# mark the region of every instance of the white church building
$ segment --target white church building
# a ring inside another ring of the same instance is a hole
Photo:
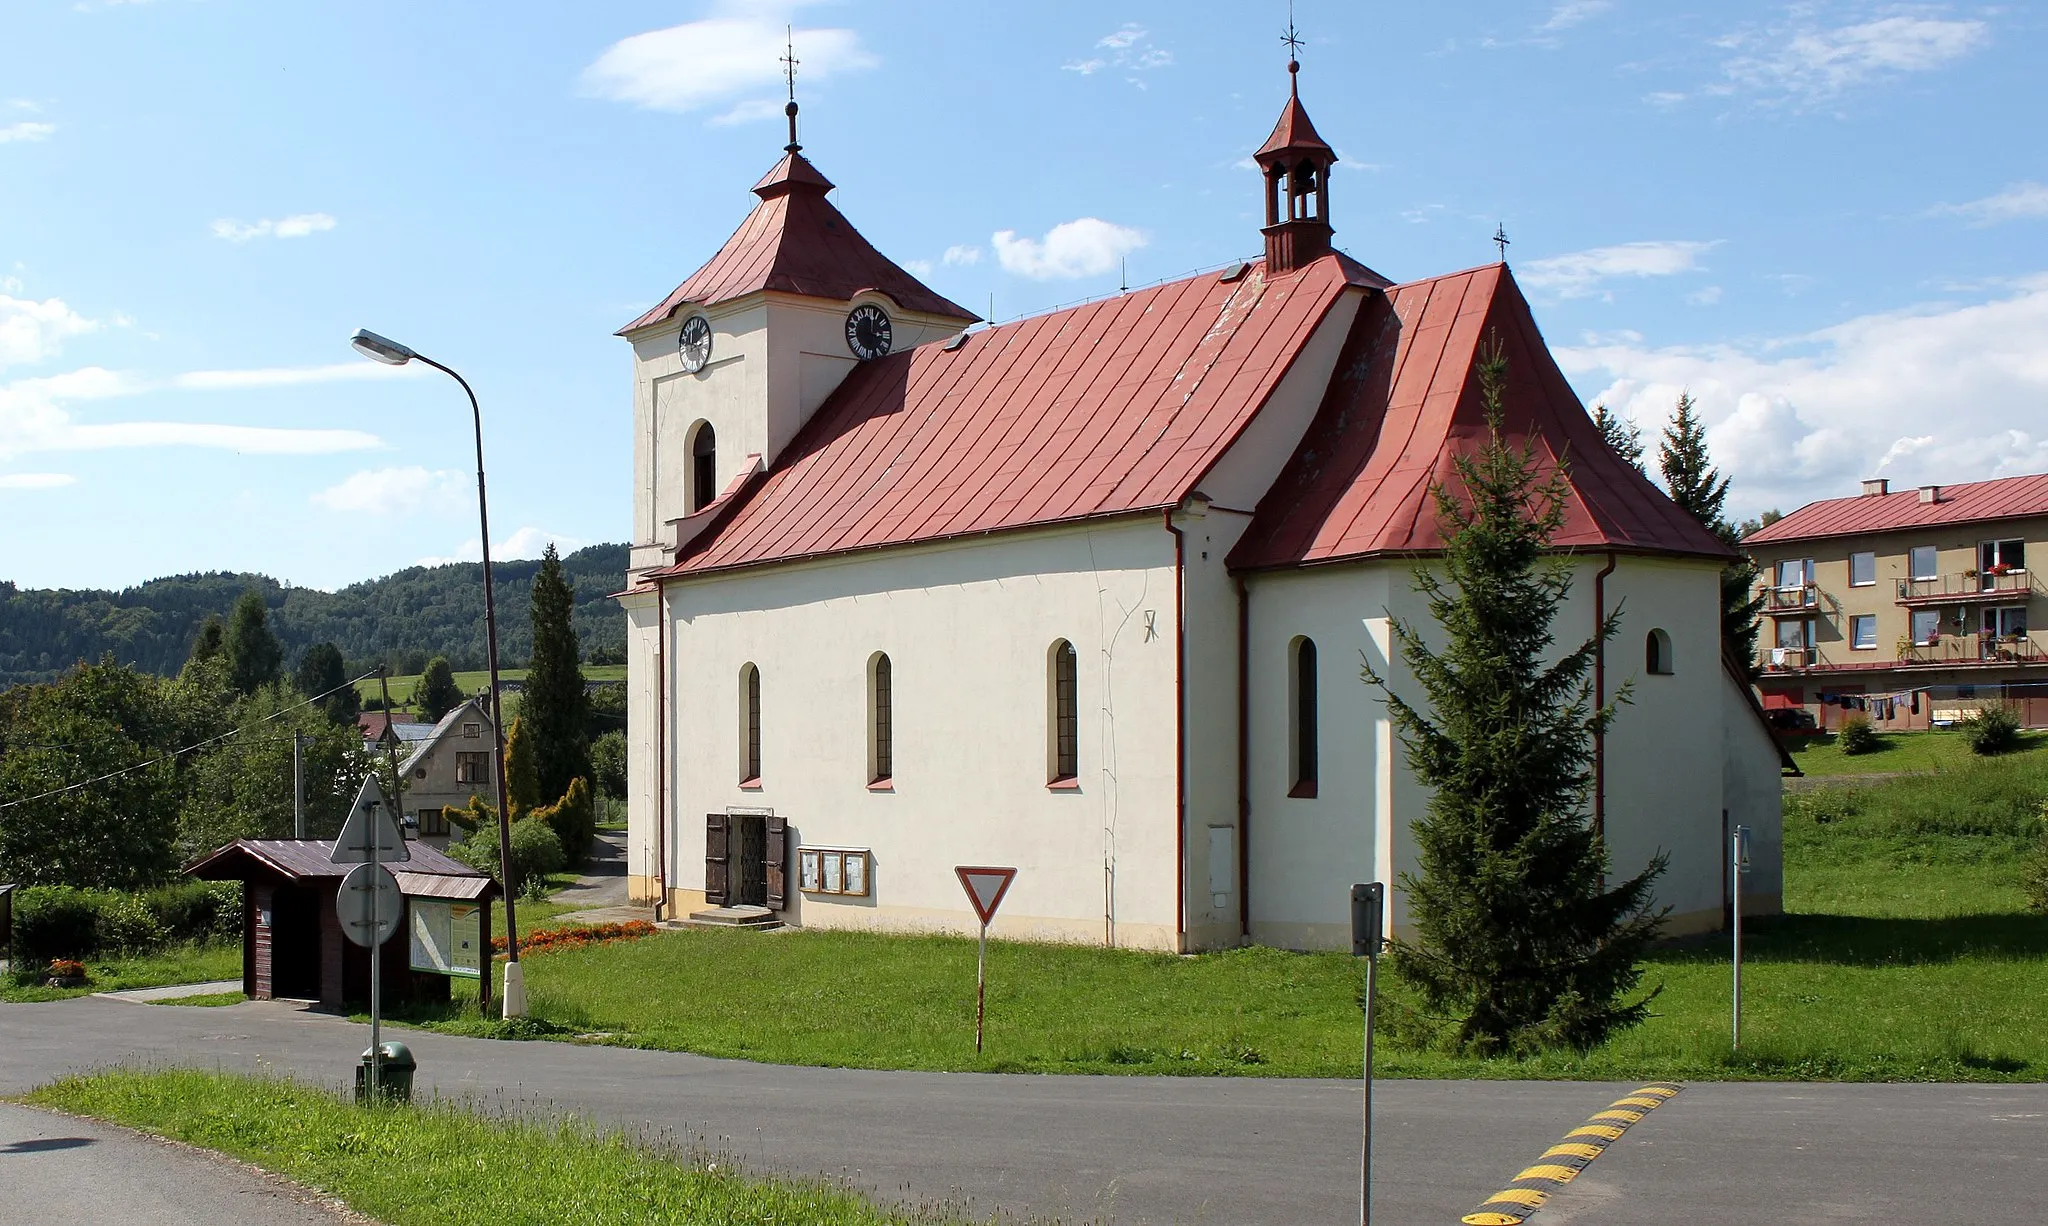
[[[1624,613],[1595,677],[1603,697],[1630,682],[1633,695],[1599,745],[1591,812],[1620,875],[1669,854],[1658,892],[1674,934],[1723,924],[1730,827],[1755,830],[1745,911],[1778,909],[1781,752],[1718,631],[1721,545],[1607,446],[1559,371],[1505,263],[1396,284],[1331,246],[1330,148],[1293,94],[1256,160],[1264,173],[1263,259],[990,328],[875,250],[828,200],[831,185],[791,140],[736,234],[665,300],[620,331],[634,348],[634,539],[629,586],[630,892],[676,920],[708,906],[756,904],[801,927],[973,932],[955,865],[1010,865],[1020,870],[992,930],[1001,936],[1187,952],[1253,942],[1303,949],[1347,946],[1349,885],[1415,869],[1413,826],[1427,805],[1361,661],[1422,697],[1390,651],[1390,617],[1426,622],[1413,571],[1440,547],[1429,489],[1486,436],[1474,360],[1489,337],[1506,347],[1508,433],[1567,469],[1572,493],[1561,536],[1577,578],[1554,627],[1561,651],[1586,638],[1605,611]],[[1403,894],[1393,886],[1391,923],[1405,924]]]

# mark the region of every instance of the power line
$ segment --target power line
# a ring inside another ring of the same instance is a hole
[[[238,727],[201,742],[113,772],[18,800],[0,803],[1,811],[85,788],[171,761],[239,735],[246,729]],[[373,670],[292,706],[281,709],[256,721],[257,725],[274,720],[378,675],[378,670]]]

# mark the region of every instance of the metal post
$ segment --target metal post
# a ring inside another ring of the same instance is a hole
[[[1745,867],[1743,863],[1743,849],[1747,828],[1738,825],[1731,833],[1730,853],[1732,904],[1732,1050],[1739,1050],[1741,1038],[1742,1004],[1742,916],[1740,883]]]
[[[294,839],[305,840],[308,836],[305,807],[305,789],[303,752],[305,737],[303,733],[293,732],[293,821]]]
[[[977,975],[977,1009],[975,1050],[979,1056],[983,1049],[983,1031],[985,1012],[985,968],[988,925],[984,922],[981,926],[980,934]]]
[[[1366,958],[1366,981],[1363,1077],[1363,1127],[1360,1182],[1360,1226],[1370,1226],[1370,1181],[1371,1161],[1374,1027],[1376,997],[1377,953]]]
[[[379,1101],[381,1090],[381,942],[378,938],[381,924],[380,906],[381,896],[378,877],[378,854],[382,830],[378,822],[382,819],[379,807],[373,802],[371,812],[372,819],[368,855],[371,900],[370,911],[370,942],[368,949],[370,961],[371,1009],[371,1060],[369,1080],[370,1101],[374,1105]]]
[[[381,696],[384,702],[387,719],[384,741],[391,778],[391,789],[389,798],[394,809],[393,818],[403,840],[402,782],[400,778],[396,755],[395,734],[391,729],[391,703],[388,685],[389,668],[388,663],[380,662],[378,669]]]

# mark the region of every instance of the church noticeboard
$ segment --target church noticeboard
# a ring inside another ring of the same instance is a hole
[[[480,977],[483,956],[481,937],[481,906],[413,897],[410,902],[412,916],[410,966],[415,970],[452,976],[474,978]]]

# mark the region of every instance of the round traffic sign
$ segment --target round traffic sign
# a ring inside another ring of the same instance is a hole
[[[383,866],[364,863],[354,867],[343,880],[336,899],[336,912],[345,935],[356,944],[368,947],[380,946],[397,927],[403,904],[396,880]]]

